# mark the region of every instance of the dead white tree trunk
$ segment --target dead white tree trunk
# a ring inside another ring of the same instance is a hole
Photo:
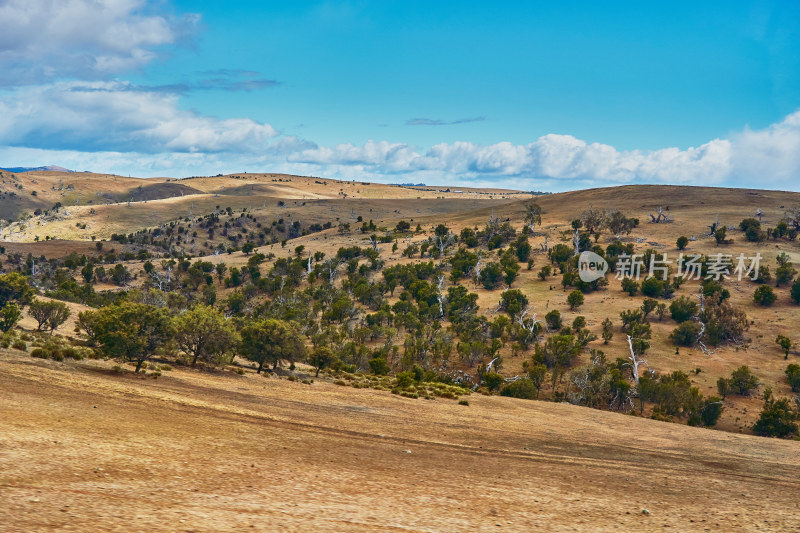
[[[698,334],[697,339],[697,344],[700,348],[704,355],[709,356],[715,352],[709,348],[701,341],[705,333],[706,327],[705,323],[702,321],[702,317],[704,310],[704,296],[701,289],[698,296],[700,304],[700,308],[697,316],[693,318],[700,324],[701,328]]]
[[[580,236],[577,227],[574,231],[573,238],[574,255],[576,256],[580,254]]]
[[[536,325],[539,324],[544,328],[544,322],[536,318],[536,313],[533,313],[530,318],[526,318],[529,312],[529,308],[527,305],[522,311],[517,318],[517,322],[522,329],[527,332],[530,337],[536,338]]]
[[[439,317],[444,317],[444,312],[443,308],[445,299],[442,292],[444,281],[445,279],[443,275],[439,275],[437,282],[437,286],[438,290],[437,300],[439,305]]]
[[[479,280],[482,268],[482,258],[479,253],[477,264],[476,262],[476,264],[473,270],[474,270],[474,276],[475,286],[477,287],[479,283]]]
[[[650,370],[647,362],[636,354],[632,344],[632,337],[629,335],[627,335],[628,344],[629,344],[630,355],[628,358],[631,362],[630,364],[632,369],[635,385],[638,389],[639,381],[639,369],[640,365],[644,365],[646,367]]]

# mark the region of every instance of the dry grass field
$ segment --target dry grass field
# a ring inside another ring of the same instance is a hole
[[[409,400],[388,393],[339,387],[319,380],[310,385],[257,375],[175,370],[155,379],[113,374],[104,362],[59,363],[37,360],[13,351],[0,352],[0,531],[441,531],[620,531],[796,531],[800,504],[800,459],[795,442],[705,430],[561,404],[471,395],[467,407],[450,400]]]

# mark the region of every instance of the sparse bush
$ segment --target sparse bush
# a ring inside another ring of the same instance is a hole
[[[791,340],[787,337],[783,335],[778,335],[775,342],[784,350],[785,355],[785,359],[788,359],[789,352],[793,344]]]
[[[545,315],[545,320],[548,326],[552,330],[560,330],[562,326],[562,321],[560,311],[553,309]]]
[[[798,426],[796,422],[800,417],[800,415],[787,399],[775,400],[772,396],[771,390],[765,391],[765,402],[759,418],[753,427],[753,430],[756,435],[768,437],[777,437],[782,438],[798,434]]]
[[[749,396],[752,390],[756,389],[760,385],[760,381],[756,376],[752,374],[748,366],[744,365],[733,371],[730,378],[725,378],[721,377],[718,379],[717,386],[719,392],[724,398],[728,395],[735,394],[745,396]]]
[[[669,308],[672,319],[679,323],[682,323],[690,319],[696,315],[699,309],[698,304],[686,296],[682,296],[672,301]]]
[[[655,277],[651,277],[646,279],[641,282],[641,291],[643,295],[651,298],[655,298],[661,296],[664,291],[664,286],[665,282]]]
[[[691,347],[695,345],[701,331],[701,326],[699,323],[689,320],[680,323],[670,334],[670,338],[673,343],[679,346]]]
[[[583,305],[584,301],[584,297],[582,293],[578,290],[573,290],[575,291],[570,292],[567,298],[567,302],[570,308],[570,310],[574,310]]]
[[[755,289],[753,297],[754,302],[760,305],[765,307],[770,306],[775,302],[777,298],[771,286],[765,285],[761,285]]]
[[[499,393],[503,396],[525,399],[535,399],[538,395],[538,390],[533,382],[529,378],[525,378],[505,384]]]
[[[482,380],[482,384],[490,391],[494,391],[498,389],[504,382],[504,376],[494,372],[490,372],[483,375]]]
[[[785,372],[787,376],[787,380],[793,392],[800,392],[800,365],[794,364],[789,364],[786,369]]]
[[[628,295],[632,297],[638,292],[639,288],[639,283],[632,278],[628,277],[624,277],[621,283],[622,290],[628,293]]]
[[[795,304],[800,304],[800,278],[792,284],[790,292],[790,296],[792,300]]]

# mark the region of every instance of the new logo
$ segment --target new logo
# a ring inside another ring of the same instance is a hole
[[[578,266],[579,276],[582,281],[586,283],[590,283],[603,277],[608,270],[608,264],[606,260],[594,252],[588,251],[584,251],[579,255]]]

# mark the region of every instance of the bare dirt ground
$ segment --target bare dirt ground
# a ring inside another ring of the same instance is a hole
[[[665,423],[568,405],[472,395],[467,407],[450,400],[412,400],[377,391],[340,387],[318,380],[311,385],[255,375],[174,370],[156,379],[109,373],[110,362],[94,361],[60,363],[38,360],[16,351],[0,351],[0,531],[241,531],[473,531],[478,530],[665,531],[797,531],[800,512],[800,444]]]

